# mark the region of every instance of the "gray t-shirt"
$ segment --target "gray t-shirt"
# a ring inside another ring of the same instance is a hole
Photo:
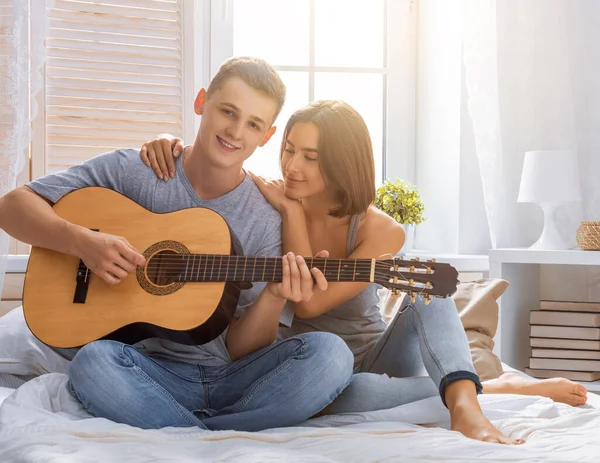
[[[181,157],[175,160],[177,176],[167,182],[159,180],[151,169],[144,165],[137,150],[125,149],[102,154],[62,172],[47,176],[26,185],[32,190],[54,203],[71,191],[85,187],[98,186],[113,189],[153,212],[166,213],[193,207],[203,207],[212,209],[222,215],[241,244],[244,254],[251,256],[278,256],[282,254],[281,237],[281,219],[279,213],[267,201],[249,175],[233,190],[219,198],[204,200],[199,197],[185,175]],[[223,365],[231,361],[226,348],[225,333],[212,342],[199,346],[188,346],[157,338],[144,341],[136,345],[141,351],[158,354],[175,360],[200,363],[209,366]],[[238,317],[250,306],[264,287],[266,283],[253,283],[253,288],[242,291],[236,313]],[[291,304],[287,304],[279,322],[289,327],[294,316]]]

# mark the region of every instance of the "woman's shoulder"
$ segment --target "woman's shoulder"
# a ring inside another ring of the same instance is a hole
[[[372,205],[361,218],[358,234],[357,238],[359,242],[383,241],[387,247],[398,247],[399,250],[404,243],[405,235],[403,227],[399,224],[391,217]]]
[[[363,224],[367,229],[384,229],[389,232],[395,232],[393,231],[403,230],[402,226],[399,224],[391,217],[384,212],[373,206],[370,206],[366,213],[363,216],[362,220]]]

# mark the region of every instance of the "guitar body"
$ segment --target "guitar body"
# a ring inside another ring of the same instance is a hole
[[[114,339],[131,344],[152,337],[160,337],[186,344],[203,344],[217,337],[227,327],[236,308],[240,290],[235,283],[218,282],[158,284],[150,278],[146,267],[139,267],[118,284],[111,286],[85,268],[78,258],[35,246],[31,252],[25,280],[23,302],[25,318],[30,329],[42,342],[58,348],[77,347],[98,339]],[[237,254],[241,251],[225,220],[211,209],[195,208],[164,214],[152,213],[119,193],[104,188],[92,187],[78,190],[66,195],[53,206],[56,214],[72,223],[105,233],[125,237],[131,245],[148,259],[157,253]],[[80,284],[87,290],[82,302],[74,302]],[[77,283],[78,269],[86,271],[84,275]]]

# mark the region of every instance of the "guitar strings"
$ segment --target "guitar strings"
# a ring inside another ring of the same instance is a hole
[[[247,262],[249,263],[241,262],[236,263],[232,262],[216,262],[212,263],[208,262],[201,263],[197,262],[183,263],[185,262],[177,263],[150,262],[145,266],[148,268],[177,268],[192,267],[196,268],[201,267],[224,267],[235,268],[242,267],[245,265],[260,268],[269,268],[280,267],[283,263],[280,261],[263,263],[265,262]],[[345,264],[336,264],[326,267],[332,270],[337,268],[346,269],[360,268],[361,269],[370,269],[373,264],[359,263],[355,265],[353,263]],[[315,267],[321,267],[325,268],[325,265],[313,262],[306,262],[308,266]],[[375,268],[392,268],[393,266],[375,264]],[[407,272],[410,273],[423,273],[421,272]]]
[[[408,282],[411,278],[400,273],[398,274],[403,280],[394,283],[391,279],[389,274],[375,271],[374,276],[380,279],[382,286],[388,284],[392,286],[394,285],[401,286],[412,291],[420,290],[420,293],[430,293],[433,288],[427,288],[424,286],[410,286]],[[201,279],[197,274],[195,278],[190,271],[190,278],[189,282],[226,282],[227,277],[232,276],[230,272],[214,272],[206,278],[203,275]],[[337,279],[337,271],[329,275],[325,274],[325,277],[335,281],[346,282],[352,282],[357,280],[352,275],[341,275]],[[277,268],[277,273],[271,275],[267,275],[270,279],[265,278],[263,281],[281,281],[283,275]],[[169,274],[161,274],[162,277],[171,277],[175,278],[182,277],[187,278],[186,272],[178,272]],[[416,283],[425,284],[428,282],[416,281]],[[240,276],[246,276],[242,271]],[[366,283],[369,281],[361,281]],[[184,278],[183,282],[187,281]],[[250,280],[254,280],[252,277]],[[239,280],[244,281],[245,279]]]
[[[159,262],[152,260],[147,264],[146,268],[151,271],[168,271],[197,273],[201,272],[205,273],[210,269],[211,273],[223,271],[227,274],[232,271],[245,273],[251,266],[253,273],[260,271],[265,272],[282,268],[282,258],[251,257],[249,262],[245,257],[236,257],[233,263],[228,255],[227,259],[214,257],[212,261],[205,259],[204,263],[202,260],[177,258],[175,262],[171,260],[167,262],[163,257]],[[356,272],[371,271],[373,261],[365,259],[332,259],[316,258],[306,263],[311,267],[316,267],[333,274],[351,271]],[[416,278],[420,276],[431,275],[433,272],[426,272],[424,268],[419,268],[420,271],[393,270],[394,265],[375,261],[375,270],[393,271],[399,274],[406,273],[412,273]],[[332,260],[332,265],[328,270],[326,264]],[[240,269],[242,262],[245,268]],[[260,259],[265,259],[261,263]]]
[[[205,270],[213,274],[223,272],[226,274],[234,272],[245,273],[249,272],[251,273],[273,271],[282,271],[282,264],[278,263],[274,264],[254,266],[252,265],[240,268],[240,265],[236,266],[224,265],[221,263],[212,266],[209,264],[195,265],[169,265],[153,264],[151,263],[146,266],[146,270],[159,271],[170,271],[173,273],[198,273]],[[358,271],[366,271],[363,273],[370,273],[371,265],[357,264],[356,266],[352,265],[348,265],[343,267],[333,266],[333,268],[321,268],[317,265],[312,264],[312,268],[320,268],[321,271],[333,274],[341,274]],[[376,272],[381,271],[389,271],[398,273],[400,275],[403,273],[411,274],[411,272],[398,271],[391,269],[386,265],[376,265],[374,269]],[[413,275],[433,275],[423,272],[412,272]]]
[[[161,276],[168,276],[172,277],[181,276],[202,276],[203,279],[208,278],[232,277],[233,275],[240,276],[255,276],[263,273],[271,277],[283,275],[283,271],[278,268],[263,272],[262,270],[254,272],[250,271],[241,271],[235,272],[231,270],[220,269],[220,270],[205,273],[201,271],[199,272],[194,269],[176,271],[158,272],[152,273]],[[352,279],[354,275],[370,276],[370,272],[359,273],[349,272],[344,272],[330,271],[322,272],[325,276],[332,279],[338,276]],[[425,274],[417,276],[410,274],[405,274],[398,272],[397,276],[408,281],[412,279],[418,282],[422,278],[426,280]],[[374,276],[385,278],[393,278],[395,275],[375,270]]]
[[[209,282],[226,282],[226,278],[233,278],[239,272],[241,276],[245,277],[247,272],[252,272],[253,278],[256,273],[267,274],[265,280],[270,281],[280,281],[283,277],[282,261],[284,257],[260,256],[240,256],[224,254],[174,254],[172,255],[161,255],[157,260],[156,256],[147,264],[146,269],[158,273],[160,277],[184,278],[184,283],[189,275],[190,281]],[[349,282],[356,281],[356,273],[366,272],[370,273],[373,263],[372,259],[362,258],[324,258],[314,257],[305,259],[309,266],[319,268],[322,264],[325,277],[335,281]],[[395,272],[407,283],[411,280],[423,285],[428,281],[418,281],[423,277],[431,275],[433,273],[394,270],[393,267],[399,265],[406,267],[397,261],[387,263],[375,260],[374,276],[384,284],[400,286],[418,294],[428,294],[433,289],[425,286],[411,286],[400,281],[394,283],[389,273],[381,273],[382,270]],[[403,261],[420,270],[431,268],[428,264],[440,265],[438,263],[428,263],[416,261]],[[332,268],[327,269],[325,264],[332,261]],[[346,275],[350,270],[353,275]],[[240,269],[242,262],[245,268]],[[249,261],[252,269],[248,268]],[[208,270],[208,278],[205,277]]]
[[[217,254],[210,262],[207,257],[202,264],[202,259],[193,259],[177,258],[174,260],[166,258],[157,259],[153,258],[148,262],[148,266],[152,265],[165,267],[170,266],[194,265],[198,264],[203,266],[206,265],[239,265],[244,264],[259,265],[263,267],[277,266],[281,264],[283,257],[250,257],[246,259],[245,257],[236,257],[233,263],[230,256],[224,255],[222,259]],[[353,267],[355,266],[363,268],[371,268],[372,264],[372,259],[354,259],[318,258],[311,260],[311,258],[305,258],[306,263],[313,266],[321,265],[325,266],[325,264],[331,262],[334,267],[342,265],[346,268],[349,266]],[[391,268],[399,264],[389,264],[379,261],[375,261],[375,267]],[[413,267],[423,270],[431,267],[424,265],[418,267],[412,265],[408,267]],[[403,265],[400,267],[407,267]]]
[[[223,264],[222,262],[206,263],[195,265],[198,263],[186,264],[182,262],[175,265],[171,264],[166,265],[161,263],[149,262],[145,269],[155,272],[165,273],[170,272],[171,275],[179,273],[196,273],[209,271],[211,274],[223,272],[226,274],[233,272],[238,272],[243,273],[250,272],[255,273],[257,272],[278,271],[282,270],[282,263],[278,261],[274,263],[252,265],[241,268],[241,264],[235,264],[232,267],[230,262]],[[332,274],[339,274],[358,271],[370,271],[372,267],[371,264],[359,264],[355,265],[349,264],[342,267],[335,265],[331,268],[321,267],[317,264],[313,263],[308,263],[310,267],[315,267]],[[376,264],[374,270],[395,272],[400,275],[405,274],[413,275],[417,277],[431,275],[434,273],[418,272],[413,272],[401,270],[395,270],[387,264]]]
[[[231,269],[221,268],[204,271],[204,268],[195,267],[191,267],[187,269],[176,268],[176,269],[158,269],[148,268],[148,273],[164,276],[172,277],[181,276],[201,276],[204,280],[207,276],[210,278],[231,277],[239,275],[241,276],[252,275],[252,276],[265,274],[271,277],[283,275],[283,269],[279,267],[262,268],[254,270],[250,269]],[[339,271],[335,269],[320,269],[325,276],[329,278],[335,278],[336,276],[349,278],[351,279],[357,275],[365,276],[370,276],[370,268],[359,269],[347,268]],[[411,279],[417,281],[421,279],[426,279],[430,274],[421,273],[417,275],[405,272],[398,271],[397,275],[407,280]],[[383,269],[379,268],[374,270],[374,276],[393,278],[394,275],[387,273],[383,273]],[[358,270],[366,270],[363,272]]]
[[[219,263],[215,265],[208,264],[192,265],[182,263],[175,265],[166,265],[151,262],[145,267],[148,271],[174,274],[182,272],[185,273],[191,273],[208,272],[212,274],[222,272],[226,274],[234,272],[246,273],[267,272],[282,270],[282,263],[278,263],[265,265],[260,264],[257,266],[252,265],[240,268],[242,265],[231,266],[228,264]],[[315,267],[329,274],[339,274],[351,272],[356,273],[370,273],[371,265],[362,264],[352,265],[345,265],[344,267],[334,266],[331,268],[322,268],[318,265],[308,263],[311,268]],[[396,272],[399,275],[407,274],[412,275],[417,278],[432,275],[434,273],[404,271],[391,269],[389,265],[379,265],[375,264],[375,272],[380,271]]]

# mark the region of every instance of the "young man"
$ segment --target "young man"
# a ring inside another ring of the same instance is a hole
[[[287,270],[283,283],[254,284],[252,289],[243,291],[235,318],[222,336],[203,346],[185,346],[154,338],[132,346],[109,340],[96,341],[80,348],[69,366],[69,384],[72,392],[92,414],[143,428],[196,426],[216,430],[230,429],[252,431],[273,427],[294,425],[320,411],[336,397],[350,381],[352,373],[352,354],[340,338],[327,333],[309,333],[274,344],[280,322],[289,326],[292,317],[285,305],[286,300],[308,300],[313,292],[313,275],[321,289],[327,288],[324,276],[316,269],[309,270],[302,258],[289,254],[282,260]],[[88,230],[67,222],[56,215],[50,205],[72,190],[89,186],[101,186],[114,189],[152,211],[160,213],[198,206],[214,209],[224,217],[239,240],[246,255],[276,256],[281,254],[280,218],[242,168],[242,164],[258,146],[264,145],[276,130],[272,125],[284,102],[285,88],[276,72],[263,60],[235,57],[224,64],[207,89],[200,91],[195,102],[195,112],[202,117],[195,143],[171,167],[178,173],[170,183],[157,180],[152,171],[144,166],[137,150],[121,150],[101,155],[66,171],[39,179],[0,198],[0,227],[19,240],[79,257],[97,275],[110,284],[116,284],[145,261],[143,256],[122,238]]]

